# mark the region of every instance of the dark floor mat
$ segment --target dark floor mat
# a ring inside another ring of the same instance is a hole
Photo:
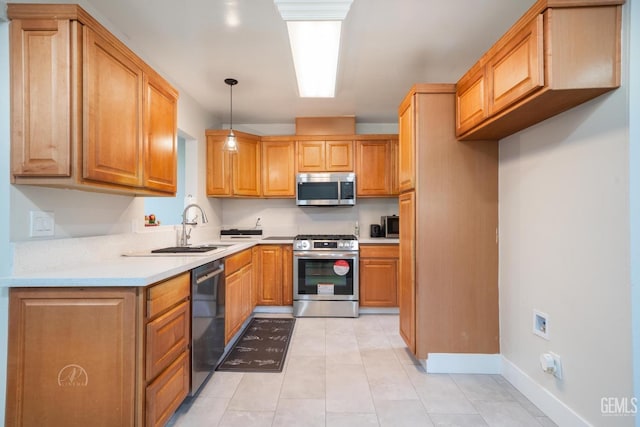
[[[215,370],[222,371],[255,372],[281,372],[283,368],[295,322],[295,318],[253,318],[223,360]]]

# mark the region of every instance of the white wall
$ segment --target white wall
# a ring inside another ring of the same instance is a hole
[[[398,214],[398,198],[384,198],[366,199],[360,198],[354,207],[296,207],[294,199],[229,199],[223,201],[223,226],[248,227],[253,227],[259,217],[264,236],[294,236],[298,234],[353,234],[356,221],[360,229],[361,238],[369,237],[369,223],[380,223],[380,216]]]
[[[629,225],[629,169],[628,62],[624,60],[623,87],[500,141],[499,187],[500,243],[500,304],[501,352],[505,358],[541,387],[552,394],[592,425],[633,426],[633,417],[602,417],[600,404],[603,397],[631,398],[633,394]],[[565,380],[558,381],[540,369],[538,359],[544,351],[553,351],[562,357]],[[546,341],[532,333],[532,309],[548,313],[550,340]]]
[[[635,76],[635,79],[630,79],[629,108],[629,130],[630,152],[629,158],[630,176],[630,211],[631,247],[632,317],[634,377],[635,396],[640,402],[640,123],[638,119],[640,115],[640,71],[640,25],[640,7],[638,2],[629,3],[630,17],[627,23],[634,22],[635,26],[630,28],[630,42],[626,51],[629,55],[629,76]],[[640,416],[636,416],[636,427],[640,427]]]

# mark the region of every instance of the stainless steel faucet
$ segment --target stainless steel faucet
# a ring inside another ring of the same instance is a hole
[[[193,207],[197,208],[200,210],[202,217],[202,223],[207,223],[208,221],[207,217],[203,209],[198,205],[193,203],[186,206],[183,211],[182,216],[182,231],[181,238],[179,244],[181,246],[187,246],[189,245],[188,241],[190,237],[191,229],[187,234],[186,225],[197,225],[197,221],[192,223],[188,223],[186,218],[186,214],[189,209]]]

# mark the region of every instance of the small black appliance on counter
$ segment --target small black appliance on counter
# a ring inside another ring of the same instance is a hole
[[[384,237],[384,235],[382,231],[382,228],[380,224],[371,224],[370,227],[370,237],[374,238],[377,237]]]

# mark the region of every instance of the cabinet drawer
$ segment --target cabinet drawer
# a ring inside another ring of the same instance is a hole
[[[225,259],[225,269],[227,277],[235,272],[244,266],[250,263],[252,259],[252,251],[249,249],[233,255]]]
[[[146,330],[146,380],[150,381],[171,363],[181,353],[187,349],[189,342],[189,333],[190,317],[189,303],[185,301],[170,311],[158,317],[147,325]]]
[[[152,318],[175,305],[181,301],[188,298],[190,294],[190,273],[186,273],[176,276],[158,284],[152,286],[147,289],[147,301],[146,314],[147,318]]]
[[[388,245],[360,245],[360,258],[398,258],[399,254],[398,244],[390,244]]]
[[[189,389],[189,377],[190,373],[189,364],[189,352],[185,350],[171,366],[166,370],[151,384],[146,389],[146,426],[164,426],[169,419],[187,396]]]

